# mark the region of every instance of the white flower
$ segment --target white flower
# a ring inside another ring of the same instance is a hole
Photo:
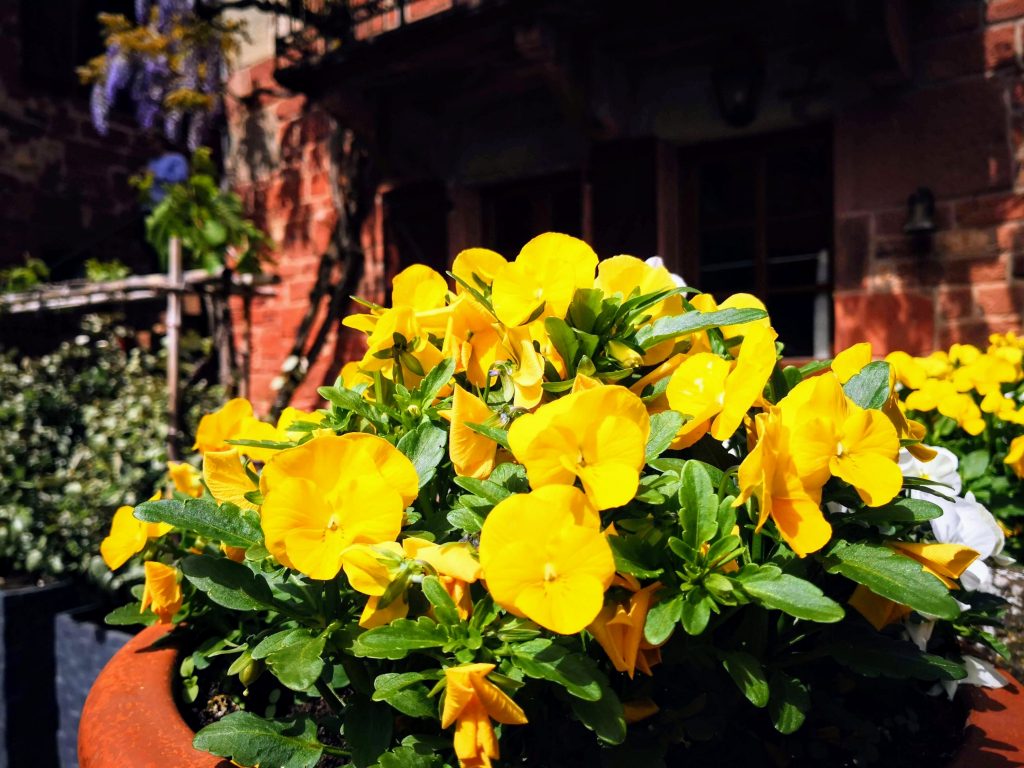
[[[923,446],[935,450],[937,455],[930,461],[924,462],[916,458],[905,448],[900,449],[898,460],[900,469],[905,477],[915,477],[947,485],[952,489],[954,495],[959,495],[962,485],[958,470],[958,459],[956,455],[946,448],[933,446]],[[923,498],[927,500],[935,500],[934,495],[919,491],[912,491],[911,496],[915,498]]]
[[[943,510],[943,515],[930,521],[933,533],[939,542],[964,545],[978,552],[980,557],[969,566],[961,578],[962,587],[968,591],[990,588],[992,581],[991,570],[983,560],[998,556],[1002,550],[1005,542],[1004,534],[994,517],[985,507],[976,501],[973,493],[968,492],[965,497],[958,497],[951,502],[937,497],[930,499]]]
[[[942,686],[951,700],[960,684],[976,685],[991,688],[1000,688],[1005,686],[1007,682],[994,666],[978,657],[966,655],[962,658],[968,675],[964,679],[955,681],[941,681]]]

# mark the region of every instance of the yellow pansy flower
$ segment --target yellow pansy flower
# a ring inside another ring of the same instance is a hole
[[[1024,435],[1016,437],[1011,441],[1004,463],[1009,466],[1018,477],[1024,477]]]
[[[113,517],[109,534],[100,544],[100,553],[106,565],[112,570],[118,569],[133,556],[144,549],[148,539],[163,536],[174,527],[165,523],[148,523],[135,518],[132,506],[121,506],[116,511]],[[149,501],[156,501],[162,497],[158,491]]]
[[[176,568],[154,561],[147,561],[144,565],[145,580],[140,612],[144,612],[149,607],[158,618],[160,623],[170,623],[173,616],[181,608],[183,597],[178,577],[179,573]]]
[[[472,248],[461,251],[455,258],[452,265],[451,273],[462,281],[481,293],[491,288],[495,277],[508,263],[503,256],[492,250],[484,248]],[[462,294],[467,292],[460,282],[456,281],[456,294]]]
[[[820,507],[820,486],[807,487],[801,478],[790,451],[781,412],[776,406],[754,417],[758,442],[740,465],[737,480],[741,491],[733,506],[744,504],[751,496],[757,497],[759,508],[758,531],[771,517],[784,541],[801,557],[822,549],[831,538],[832,530]]]
[[[407,615],[408,607],[404,589],[384,607],[380,607],[379,601],[393,582],[412,564],[421,563],[429,567],[429,571],[438,576],[442,584],[453,598],[463,618],[469,614],[468,591],[464,590],[465,585],[475,582],[479,577],[481,569],[468,543],[454,542],[439,545],[423,539],[408,537],[400,543],[386,542],[374,546],[356,544],[348,548],[343,555],[345,571],[353,589],[370,596],[358,624],[366,629],[380,626]]]
[[[244,420],[253,418],[253,409],[251,403],[245,398],[235,398],[230,400],[218,410],[202,417],[198,426],[193,449],[204,453],[208,451],[222,451],[231,448],[227,441],[235,438]]]
[[[431,268],[421,264],[415,264],[403,270],[394,277],[392,283],[392,306],[407,306],[418,312],[428,312],[444,307],[448,293],[448,284],[444,277]]]
[[[447,728],[455,724],[454,748],[462,768],[491,768],[493,759],[498,759],[500,755],[498,743],[491,723],[491,719],[506,725],[520,725],[528,723],[525,713],[510,697],[487,679],[487,675],[495,669],[494,664],[474,663],[445,669],[446,685],[445,701],[441,721],[441,728]]]
[[[483,400],[455,384],[451,414],[451,426],[449,432],[449,452],[455,472],[459,476],[486,479],[494,469],[497,446],[496,442],[470,428],[467,423],[484,424],[491,419],[493,412]]]
[[[453,357],[456,363],[456,372],[465,372],[470,383],[481,388],[486,387],[495,361],[501,355],[503,334],[491,313],[468,294],[463,294],[451,306],[441,352],[444,357]]]
[[[261,512],[266,548],[282,563],[316,579],[332,579],[342,568],[344,550],[356,543],[376,544],[395,540],[401,528],[404,508],[415,497],[418,486],[416,471],[409,460],[386,441],[371,435],[354,433],[341,436],[326,436],[278,453],[265,467],[260,480],[264,501]]]
[[[186,462],[167,461],[168,473],[175,489],[179,492],[195,498],[203,496],[203,487],[201,481],[201,473],[193,466]]]
[[[565,234],[547,233],[535,237],[524,246],[515,261],[502,267],[494,277],[491,300],[496,315],[503,324],[510,327],[519,326],[530,320],[548,317],[564,317],[577,289],[592,287],[598,259],[592,248],[583,241]]]
[[[228,502],[234,504],[240,508],[254,510],[259,508],[244,496],[258,489],[257,484],[245,470],[241,455],[235,448],[225,451],[210,451],[203,456],[203,479],[215,500],[219,502]]]
[[[618,386],[606,386],[570,394],[519,418],[512,425],[508,434],[509,444],[514,455],[526,468],[531,487],[535,489],[548,485],[573,485],[578,477],[590,501],[600,510],[624,505],[635,495],[650,429],[649,417],[643,402],[628,390]]]
[[[681,448],[691,446],[708,432],[718,441],[729,439],[740,425],[746,412],[759,400],[776,362],[775,333],[771,328],[752,326],[746,331],[735,364],[709,352],[699,352],[686,359],[672,374],[666,392],[670,408],[692,418],[680,430],[672,447]]]
[[[863,501],[870,506],[878,506],[888,503],[902,488],[902,475],[896,461],[900,445],[896,430],[889,418],[880,411],[863,409],[847,397],[834,373],[826,373],[799,383],[779,404],[783,426],[788,432],[788,443],[797,471],[806,486],[820,488],[833,475],[854,486]]]
[[[888,354],[885,359],[893,368],[900,383],[910,389],[919,389],[927,379],[928,375],[923,365],[915,358],[905,352],[896,351]]]
[[[887,542],[889,547],[919,562],[927,572],[939,579],[949,590],[957,587],[956,581],[979,556],[978,552],[968,547],[957,544],[931,543]],[[878,595],[862,585],[858,585],[849,601],[875,628],[879,630],[909,614],[912,610],[906,606]]]
[[[444,359],[442,353],[429,339],[427,330],[421,323],[413,309],[407,306],[397,306],[382,312],[367,340],[367,350],[360,363],[360,370],[367,373],[380,371],[389,377],[404,381],[408,384],[414,383]],[[447,315],[439,328],[442,333],[447,324]]]
[[[576,489],[566,488],[556,492],[546,489],[511,496],[498,503],[485,520],[480,539],[480,560],[487,586],[495,602],[514,614],[528,617],[545,628],[561,634],[574,634],[592,623],[602,608],[603,596],[614,575],[615,567],[610,546],[594,523],[585,501]]]

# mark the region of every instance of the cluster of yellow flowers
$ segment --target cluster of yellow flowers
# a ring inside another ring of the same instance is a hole
[[[195,447],[203,456],[202,476],[186,464],[171,468],[178,493],[258,512],[266,549],[277,563],[315,580],[344,580],[366,599],[357,623],[364,629],[383,627],[411,613],[410,589],[426,575],[436,576],[464,620],[472,614],[474,587],[510,614],[563,636],[589,631],[619,672],[650,674],[665,640],[644,629],[664,583],[619,570],[611,539],[624,535],[617,512],[644,491],[648,463],[666,449],[685,450],[702,441],[731,451],[736,491],[725,499],[722,557],[709,556],[716,575],[739,570],[742,535],[773,530],[801,558],[820,552],[834,540],[822,490],[838,483],[871,509],[891,503],[904,486],[897,454],[908,445],[922,461],[935,455],[919,444],[925,430],[903,411],[937,409],[970,432],[984,424],[982,413],[1006,420],[1024,419],[1017,404],[1001,396],[1000,384],[1021,379],[1022,342],[1008,336],[996,338],[987,353],[964,345],[923,359],[891,354],[880,385],[872,375],[870,346],[858,345],[839,354],[830,368],[787,381],[780,370],[775,333],[758,299],[741,293],[719,304],[707,293],[686,300],[667,269],[626,255],[600,261],[589,245],[566,235],[548,233],[529,242],[513,262],[485,248],[465,250],[453,261],[454,292],[443,276],[425,266],[412,266],[395,277],[390,307],[375,306],[344,321],[367,335],[367,353],[343,370],[346,427],[328,409],[314,414],[288,409],[274,425],[256,420],[249,402],[237,398],[201,421]],[[463,766],[489,766],[499,751],[491,723],[523,724],[527,715],[488,677],[495,664],[466,661],[446,667],[442,728],[456,723],[455,750]],[[444,458],[457,478],[486,482],[500,465],[520,465],[530,488],[499,495],[476,536],[408,533],[412,504],[443,505],[453,487],[435,482]],[[964,545],[892,540],[888,547],[915,560],[949,586],[978,555]],[[115,569],[170,527],[136,520],[125,507],[118,512],[102,556]],[[361,410],[402,399],[447,363],[452,366],[426,404],[407,404],[388,429],[356,425]],[[424,464],[407,444],[424,406],[440,408],[447,425],[447,454]],[[174,567],[147,561],[144,604],[167,621],[182,604]],[[878,627],[910,610],[861,586],[851,602]],[[755,310],[732,325],[690,323],[689,319],[723,310]],[[630,718],[650,715],[653,702],[637,700],[626,708]],[[855,396],[873,386],[883,394],[873,405]],[[708,555],[707,537],[696,540],[695,557]],[[735,511],[746,506],[753,518],[736,521]],[[245,553],[224,546],[226,556],[241,560]],[[897,381],[909,392],[900,403]]]

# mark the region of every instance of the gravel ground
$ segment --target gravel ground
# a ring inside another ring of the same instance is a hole
[[[1024,567],[1015,566],[1011,567],[994,569],[994,585],[999,594],[1009,601],[1010,605],[1005,616],[1005,629],[1000,633],[1013,655],[1012,670],[1017,679],[1024,679]]]

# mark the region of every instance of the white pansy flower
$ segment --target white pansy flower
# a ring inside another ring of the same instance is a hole
[[[965,655],[963,660],[967,675],[964,679],[953,681],[941,681],[941,685],[951,700],[960,684],[968,684],[991,688],[1001,688],[1008,684],[1006,680],[992,664],[975,656]]]
[[[972,548],[979,553],[979,558],[970,565],[961,577],[960,581],[964,589],[970,591],[989,588],[993,582],[990,567],[982,561],[1000,554],[1005,543],[1003,531],[994,517],[984,506],[977,502],[973,494],[968,492],[965,497],[958,497],[951,502],[934,496],[931,500],[944,510],[940,517],[930,521],[933,533],[940,543],[959,544]]]
[[[901,448],[898,457],[899,467],[905,477],[915,477],[947,485],[952,489],[954,495],[959,495],[962,487],[961,480],[958,471],[958,459],[956,455],[946,448],[934,446],[922,446],[936,451],[936,456],[929,461],[925,462],[916,458],[905,448]],[[927,500],[934,500],[934,496],[921,491],[912,491],[911,496],[915,498],[923,498]]]

